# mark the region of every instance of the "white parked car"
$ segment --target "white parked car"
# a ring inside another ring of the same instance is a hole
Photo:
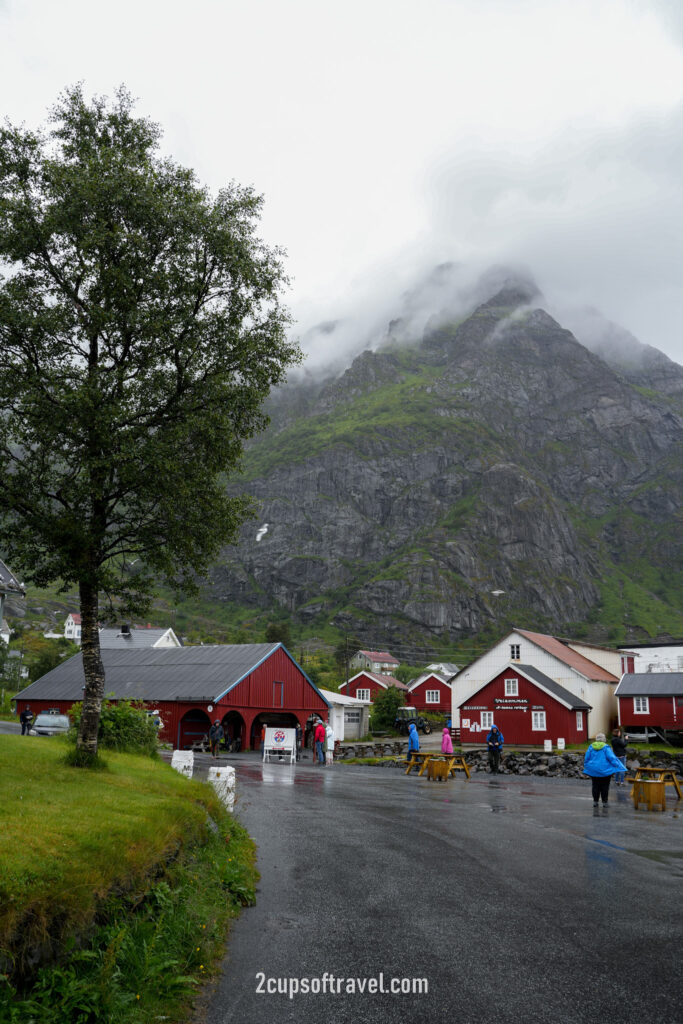
[[[70,723],[69,719],[66,715],[56,714],[40,713],[36,718],[30,731],[30,735],[37,735],[48,736],[65,734],[70,729]]]

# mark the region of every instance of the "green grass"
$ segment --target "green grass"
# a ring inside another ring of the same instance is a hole
[[[156,1019],[185,1020],[190,996],[223,950],[227,924],[242,905],[253,901],[255,878],[253,845],[240,825],[224,810],[211,787],[183,777],[161,761],[106,751],[107,769],[96,773],[64,766],[64,741],[0,735],[0,958],[16,993],[8,985],[0,989],[0,1020],[61,1024],[65,1021],[115,1021],[122,1024]],[[40,971],[31,964],[36,950],[41,957]],[[89,1008],[81,1017],[75,1011],[79,1005]]]

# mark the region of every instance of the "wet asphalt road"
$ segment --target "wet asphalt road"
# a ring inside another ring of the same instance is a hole
[[[251,758],[237,763],[237,814],[258,844],[261,879],[256,907],[245,910],[232,930],[222,976],[198,1019],[209,1024],[280,1022],[354,1024],[477,1022],[672,1024],[683,1021],[681,962],[683,872],[682,819],[672,798],[665,813],[635,811],[624,789],[612,787],[609,813],[594,814],[588,782],[474,775],[468,784],[462,775],[447,784],[427,781],[391,768],[264,765]],[[428,994],[355,993],[342,993],[329,994],[267,994],[277,979],[307,979],[323,988],[325,972],[337,979],[381,979],[388,990],[392,979],[427,979]]]

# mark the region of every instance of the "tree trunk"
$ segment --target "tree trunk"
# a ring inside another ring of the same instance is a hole
[[[79,586],[82,631],[81,642],[85,682],[82,712],[76,750],[87,758],[96,758],[97,752],[99,722],[104,691],[105,676],[100,654],[98,620],[99,616],[98,593],[97,589],[89,584],[81,582]]]

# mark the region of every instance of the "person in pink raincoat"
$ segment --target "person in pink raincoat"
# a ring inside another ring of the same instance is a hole
[[[444,727],[442,737],[442,742],[441,747],[442,753],[449,754],[453,753],[452,739],[451,741],[450,730],[446,727]]]

